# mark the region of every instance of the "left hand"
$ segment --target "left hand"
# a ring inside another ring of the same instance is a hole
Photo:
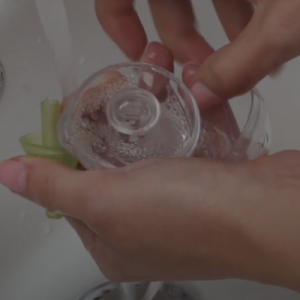
[[[286,151],[248,163],[224,163],[192,158],[150,160],[141,162],[119,169],[95,171],[72,170],[48,160],[28,157],[21,157],[2,162],[0,166],[0,182],[16,193],[50,210],[63,212],[80,237],[83,243],[107,278],[114,281],[156,281],[207,280],[235,278],[258,281],[262,283],[279,285],[299,291],[300,281],[299,237],[300,185],[300,151]]]
[[[239,265],[239,261],[254,261],[247,256],[256,252],[245,252],[239,253],[238,249],[248,249],[248,245],[243,242],[247,239],[240,239],[243,244],[239,245],[239,218],[233,218],[231,214],[235,212],[232,208],[230,202],[239,198],[239,190],[228,188],[233,184],[251,189],[244,174],[251,167],[243,169],[237,164],[232,165],[192,158],[151,160],[141,162],[119,169],[95,171],[87,171],[71,170],[50,160],[28,157],[19,157],[0,163],[0,182],[16,193],[52,211],[62,212],[81,238],[84,245],[98,265],[106,278],[115,282],[136,281],[143,281],[219,279],[246,276]]]

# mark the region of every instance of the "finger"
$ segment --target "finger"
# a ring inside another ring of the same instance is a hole
[[[216,11],[226,34],[229,40],[232,41],[237,37],[248,24],[253,16],[254,12],[254,6],[249,2],[242,0],[212,0]],[[271,78],[275,78],[282,73],[283,66],[280,67],[273,70],[269,74]]]
[[[183,66],[182,75],[182,79],[184,84],[188,86],[193,78],[193,77],[200,66],[199,65],[199,64],[192,62],[188,62]]]
[[[188,0],[172,0],[174,1],[166,0],[149,0],[150,7],[157,30],[162,41],[172,52],[176,60],[182,63],[185,63],[189,61],[194,61],[201,64],[213,51],[211,47],[199,33],[196,28],[196,22],[191,2]]]
[[[191,86],[191,90],[198,102],[203,107],[209,107],[237,95],[247,92],[266,76],[300,53],[300,47],[297,41],[299,36],[300,24],[298,13],[300,6],[300,1],[291,1],[288,6],[284,1],[261,1],[257,6],[253,17],[245,28],[233,42],[219,50],[208,58],[202,65],[195,75]]]
[[[212,124],[216,128],[225,132],[231,141],[235,141],[240,134],[239,126],[238,125],[234,114],[229,103],[223,103],[225,104],[218,105],[211,108],[212,109],[201,110],[202,126],[206,127]],[[197,64],[191,62],[184,65],[182,77],[183,77],[183,82],[188,86],[199,67]],[[210,134],[209,131],[202,131],[208,134]]]
[[[205,109],[227,100],[237,95],[243,94],[252,88],[273,70],[280,66],[284,62],[284,58],[280,54],[281,50],[274,48],[260,32],[261,30],[252,20],[242,33],[232,42],[210,56],[201,66],[195,74],[190,87],[192,93],[197,101],[200,108]]]
[[[167,70],[170,72],[174,72],[174,59],[171,51],[165,46],[158,42],[151,42],[153,43],[149,43],[144,53],[141,58],[141,62],[155,65]]]
[[[250,21],[253,15],[254,11],[253,5],[247,1],[241,0],[212,0],[213,3],[221,23],[229,40],[232,41],[238,36],[247,25]]]
[[[166,88],[169,83],[169,79],[164,74],[160,73],[155,70],[150,66],[145,66],[142,71],[139,84],[141,88],[148,90],[151,93],[156,96],[156,97],[160,103],[166,100],[168,94]],[[172,73],[174,69],[174,61],[173,56],[170,50],[160,43],[156,42],[151,42],[147,47],[141,59],[141,63],[142,62],[158,66]]]
[[[79,219],[94,212],[96,208],[96,203],[89,203],[89,186],[99,179],[93,179],[95,173],[91,172],[85,172],[69,169],[57,163],[50,160],[37,158],[27,157],[24,156],[2,162],[0,166],[0,182],[14,192],[52,211],[59,211],[66,215]]]
[[[141,22],[133,6],[133,0],[95,0],[95,7],[97,16],[100,23],[103,28],[108,34],[124,52],[131,60],[139,60],[147,44],[147,37]]]

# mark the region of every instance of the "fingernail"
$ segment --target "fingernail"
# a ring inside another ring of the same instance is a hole
[[[193,84],[190,90],[195,99],[198,104],[200,109],[205,109],[217,104],[220,103],[220,98],[217,96],[212,92],[204,85],[200,82],[197,82]]]
[[[190,62],[186,63],[183,67],[183,71],[189,76],[193,76],[196,72],[199,67],[200,66],[196,63],[192,62]]]
[[[0,163],[0,184],[4,185],[14,193],[21,194],[25,189],[27,170],[26,165],[19,161],[11,160],[5,160]]]
[[[156,52],[152,49],[154,44],[157,42],[152,42],[148,44],[145,49],[141,59],[143,60],[147,60],[148,59],[153,60],[156,56]]]

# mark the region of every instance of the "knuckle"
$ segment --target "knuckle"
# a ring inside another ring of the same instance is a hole
[[[222,57],[219,59],[214,61],[214,63],[208,63],[203,71],[205,84],[217,95],[222,98],[228,99],[236,95],[240,95],[245,93],[249,91],[252,87],[251,82],[252,84],[251,72],[245,72],[241,69],[231,69],[227,64],[229,63]],[[226,65],[223,64],[226,63]]]

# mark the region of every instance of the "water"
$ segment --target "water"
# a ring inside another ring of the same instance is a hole
[[[140,299],[137,299],[136,288],[134,283],[120,283],[120,300],[138,300]]]
[[[163,282],[152,282],[151,284],[150,282],[148,289],[147,289],[145,294],[143,298],[141,299],[144,300],[152,300],[163,285]]]
[[[137,292],[136,285],[133,283],[121,283],[120,286],[120,299],[123,300],[152,300],[155,296],[164,283],[161,282],[152,282],[154,283],[150,283],[147,289],[145,294],[142,299],[138,299],[137,296]]]
[[[35,0],[38,12],[44,31],[54,55],[55,60],[54,62],[56,67],[58,79],[61,86],[62,94],[63,99],[69,96],[76,88],[76,84],[75,73],[73,69],[72,54],[72,47],[68,22],[67,16],[63,0]],[[37,43],[41,40],[38,38]]]

